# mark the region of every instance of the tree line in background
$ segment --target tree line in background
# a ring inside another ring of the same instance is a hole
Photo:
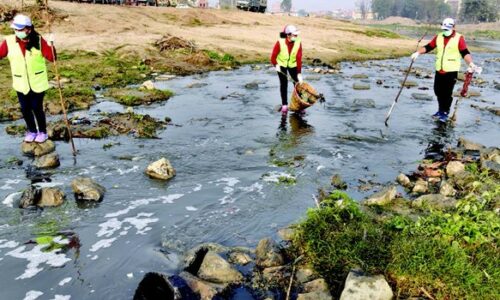
[[[498,10],[500,6],[500,0],[463,0],[460,11],[458,12],[453,12],[452,7],[443,0],[371,0],[371,9],[377,19],[384,19],[391,16],[399,16],[429,22],[435,22],[450,16],[458,17],[461,21],[474,23],[479,22],[494,22],[498,20]],[[356,3],[363,16],[370,6],[370,0],[360,0]]]

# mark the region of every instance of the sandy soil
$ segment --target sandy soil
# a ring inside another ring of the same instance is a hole
[[[365,52],[370,52],[367,58],[384,57],[409,53],[414,49],[414,41],[403,39],[390,39],[371,37],[361,34],[350,32],[354,30],[364,30],[364,28],[350,23],[319,18],[302,18],[283,16],[278,16],[236,11],[138,7],[81,4],[57,1],[49,1],[49,6],[68,16],[65,20],[57,22],[53,27],[56,37],[56,44],[63,49],[78,49],[100,51],[113,47],[125,46],[126,51],[144,52],[151,48],[152,43],[166,33],[194,41],[199,48],[233,54],[239,61],[246,62],[258,60],[264,60],[268,57],[280,31],[287,24],[296,24],[301,31],[306,59],[320,58],[326,61],[333,61],[350,58],[357,49],[361,49],[361,56],[367,56]],[[15,2],[19,8],[21,1],[3,0],[3,3]]]

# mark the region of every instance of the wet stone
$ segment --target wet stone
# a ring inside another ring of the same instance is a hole
[[[422,93],[412,93],[412,98],[416,100],[428,101],[432,101],[433,100],[433,96],[428,94]]]
[[[35,187],[31,185],[28,188],[23,191],[20,201],[19,206],[21,208],[25,208],[36,205],[40,197],[41,193],[41,191]]]
[[[459,148],[463,148],[464,150],[473,151],[479,151],[485,148],[484,146],[478,143],[473,142],[464,138],[465,137],[460,137],[458,141],[458,146]]]
[[[346,190],[348,187],[347,183],[345,182],[339,174],[336,174],[332,176],[331,180],[331,184],[334,188],[342,190]]]
[[[205,256],[202,264],[198,272],[198,277],[209,282],[220,283],[234,283],[241,282],[243,278],[242,274],[235,269],[217,253],[209,251]]]
[[[426,208],[443,210],[448,209],[454,208],[457,202],[456,199],[439,194],[430,194],[421,196],[412,202],[412,206],[418,208]]]
[[[375,108],[376,106],[375,101],[372,99],[354,99],[353,103],[353,107],[358,108]]]
[[[369,84],[359,83],[354,83],[353,85],[353,89],[356,90],[368,90],[370,89],[370,85]]]
[[[407,175],[400,173],[397,178],[397,182],[402,186],[406,188],[410,188],[412,185],[412,184],[410,180]]]
[[[182,272],[179,276],[184,280],[191,290],[199,296],[201,300],[211,300],[215,298],[221,291],[225,289],[226,285],[213,284],[200,279],[187,272]]]
[[[418,85],[418,83],[414,81],[410,81],[408,80],[404,83],[404,87],[410,88],[413,87],[417,87]]]
[[[284,241],[290,241],[293,239],[294,231],[292,228],[283,228],[278,231],[278,236]]]
[[[22,149],[23,154],[30,156],[34,156],[36,157],[45,155],[55,151],[55,144],[50,140],[45,141],[47,142],[41,143],[31,143],[23,142],[21,146],[21,151]]]
[[[246,253],[241,252],[237,251],[233,251],[235,252],[231,252],[228,256],[228,261],[231,263],[240,265],[244,266],[252,262],[253,261],[251,257]]]
[[[448,177],[452,177],[457,175],[457,174],[465,172],[465,166],[463,163],[456,161],[453,161],[449,162],[446,168],[446,173]]]
[[[271,267],[280,266],[284,264],[284,258],[278,245],[275,241],[270,238],[266,238],[261,240],[258,244],[256,248],[256,263],[259,267],[266,268]]]
[[[418,179],[413,188],[412,192],[416,194],[422,194],[427,193],[429,188],[428,186],[428,182],[421,179]]]
[[[369,77],[368,75],[364,74],[355,74],[351,77],[354,79],[368,79]]]
[[[77,177],[72,181],[71,186],[77,200],[92,201],[100,201],[103,199],[105,191],[106,191],[104,187],[100,185],[91,178],[81,177]]]
[[[38,168],[41,169],[51,169],[59,167],[60,165],[59,155],[57,153],[53,152],[48,154],[47,154],[36,158],[33,165]]]
[[[42,207],[56,207],[62,205],[64,202],[65,196],[63,192],[59,189],[57,188],[42,188],[40,198],[38,202],[37,201],[37,206]]]
[[[164,180],[168,180],[172,178],[176,175],[176,172],[169,161],[165,158],[161,158],[161,159],[149,165],[145,171],[148,176],[154,179]]]

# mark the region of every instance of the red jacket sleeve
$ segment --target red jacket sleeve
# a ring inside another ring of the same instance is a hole
[[[5,40],[1,43],[0,48],[0,59],[5,58],[8,54],[8,48],[6,40]]]
[[[464,36],[461,36],[459,40],[459,51],[463,51],[467,49],[468,48],[465,40]]]
[[[302,65],[302,55],[303,53],[302,48],[302,44],[301,44],[298,51],[297,56],[297,73],[301,73]]]
[[[429,52],[436,48],[437,46],[437,36],[438,35],[434,36],[432,40],[426,45],[426,49],[429,50],[426,52]]]
[[[42,38],[41,41],[41,51],[44,58],[51,62],[52,62],[54,61],[55,47],[53,52],[52,50],[52,47],[48,45],[48,44],[45,39]]]
[[[273,51],[271,57],[271,64],[275,66],[276,64],[277,66],[277,57],[280,52],[280,43],[278,42],[277,41],[273,49]]]

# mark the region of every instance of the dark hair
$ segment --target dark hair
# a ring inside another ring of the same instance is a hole
[[[280,38],[286,38],[287,36],[288,35],[284,32],[280,32]]]
[[[38,32],[34,30],[36,29],[34,27],[32,24],[31,29],[31,30],[28,36],[28,44],[27,42],[26,50],[31,51],[32,47],[33,48],[40,50],[41,48],[40,36]]]

